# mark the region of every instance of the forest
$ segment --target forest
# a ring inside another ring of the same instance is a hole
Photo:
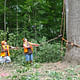
[[[77,17],[72,18],[70,12],[69,15],[69,19],[67,23],[67,16],[67,0],[0,0],[0,42],[1,42],[4,40],[6,41],[9,46],[14,46],[11,48],[17,48],[15,49],[9,49],[11,61],[10,63],[0,63],[0,80],[80,80],[80,65],[76,65],[76,66],[70,63],[72,63],[77,64],[80,57],[76,56],[78,57],[78,61],[74,56],[75,56],[79,54],[79,52],[75,52],[73,46],[78,50],[75,44],[78,45],[77,40],[79,40],[79,39],[76,32],[72,37],[72,33],[70,32],[76,31],[80,28],[77,27],[75,30],[73,27],[69,28],[70,26],[70,24],[69,22],[73,21],[71,24],[72,25],[74,26],[74,21],[73,19]],[[24,45],[23,39],[25,38],[30,42],[32,43],[39,44],[39,46],[33,46],[33,64],[27,64],[25,60],[24,50],[23,43]],[[74,0],[73,1],[73,3],[69,2],[73,0],[70,0],[68,3],[69,4],[71,5],[69,7],[70,9],[74,16],[76,11],[76,9],[75,8],[73,12],[72,10],[74,9],[72,8],[73,4],[77,5],[78,4],[78,0],[76,2],[76,4]],[[2,43],[1,43],[0,44],[0,53],[2,53]],[[69,44],[66,50],[66,41],[65,40],[69,40],[67,42]],[[76,25],[77,24],[78,24],[77,21],[80,19],[76,19]],[[62,37],[65,39],[63,42]],[[78,53],[75,55],[72,53]],[[77,39],[74,38],[74,36],[77,38]],[[67,29],[67,25],[69,26]],[[68,55],[71,53],[72,55]],[[75,7],[78,8],[77,6]]]

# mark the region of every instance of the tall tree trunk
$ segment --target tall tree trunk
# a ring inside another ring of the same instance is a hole
[[[68,41],[75,43],[79,45],[80,45],[80,0],[67,0],[69,1],[65,0],[68,2],[68,15],[66,15],[66,19],[69,19],[65,21],[67,21],[66,27],[68,28],[66,28],[67,30],[67,37]],[[75,62],[80,64],[80,48],[73,46],[73,47],[70,45],[68,45],[65,57],[65,60],[69,61],[74,63]],[[67,5],[66,6],[67,8]]]
[[[6,0],[4,2],[4,30],[6,33]]]
[[[4,36],[4,40],[6,40],[6,1],[8,0],[4,0],[4,33],[5,31]]]
[[[18,45],[18,38],[19,32],[18,31],[19,27],[18,22],[18,0],[17,1],[17,5],[16,16],[16,23],[17,35],[17,47]]]

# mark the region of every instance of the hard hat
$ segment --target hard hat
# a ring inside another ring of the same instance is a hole
[[[25,38],[22,39],[24,42],[28,40]]]
[[[1,45],[4,45],[6,41],[1,41]]]

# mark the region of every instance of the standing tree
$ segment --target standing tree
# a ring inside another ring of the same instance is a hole
[[[6,33],[6,0],[4,2],[4,30]]]
[[[74,43],[75,44],[76,44],[80,45],[80,0],[66,0],[66,28],[67,36],[67,40]],[[65,61],[66,60],[73,63],[80,63],[80,48],[75,46],[72,46],[68,44],[66,53],[65,57]]]

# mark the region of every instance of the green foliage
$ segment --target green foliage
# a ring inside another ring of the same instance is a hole
[[[60,60],[61,60],[64,55],[64,50],[62,53],[60,50],[60,44],[59,42],[48,43],[45,41],[48,39],[50,39],[56,36],[60,33],[61,20],[62,10],[62,0],[53,0],[55,1],[47,0],[17,0],[19,1],[14,0],[10,1],[11,2],[7,1],[6,10],[7,10],[6,13],[6,22],[7,30],[6,32],[2,31],[3,29],[4,31],[4,23],[3,25],[4,21],[4,16],[3,18],[4,14],[4,2],[5,1],[1,0],[0,5],[0,28],[1,26],[0,35],[0,41],[5,40],[3,39],[7,39],[8,44],[11,46],[16,46],[20,47],[19,50],[12,50],[10,51],[12,60],[17,62],[17,61],[21,63],[23,65],[25,64],[25,60],[23,52],[23,48],[22,47],[23,43],[22,38],[26,37],[27,39],[28,37],[28,40],[33,42],[43,44],[38,48],[34,48],[34,57],[35,61],[40,62],[50,62],[50,61],[54,62]],[[36,26],[37,27],[32,27],[32,26]],[[18,30],[17,28],[18,25]],[[36,40],[31,40],[34,39]],[[36,51],[37,49],[37,53]],[[46,37],[43,37],[44,36]]]
[[[38,42],[41,42],[39,43],[43,45],[39,46],[37,53],[37,56],[35,60],[39,62],[55,62],[61,60],[62,60],[62,59],[64,55],[64,51],[61,51],[60,48],[60,43],[54,43],[50,44],[52,43],[47,43],[46,41],[46,37],[43,37],[41,41]]]
[[[18,75],[19,76],[15,75],[13,76],[8,79],[15,80],[40,80],[36,74],[37,73],[33,74],[29,75],[31,76],[25,76],[27,75],[20,76]]]
[[[19,1],[13,0],[15,1],[7,1],[6,10],[7,8],[6,15],[6,25],[9,29],[10,34],[11,33],[13,33],[17,32],[17,18],[18,20],[18,31],[19,33],[17,34],[23,34],[19,36],[28,37],[30,38],[33,37],[34,39],[35,35],[36,34],[32,34],[35,32],[33,28],[32,27],[34,24],[36,27],[37,35],[41,36],[39,37],[46,36],[48,39],[54,37],[58,35],[60,31],[61,22],[62,8],[62,0],[53,0],[55,1],[47,0],[17,0]],[[0,25],[1,29],[4,29],[4,16],[3,18],[4,14],[4,1],[2,0],[0,2]],[[18,14],[18,16],[16,15],[14,14]]]
[[[38,63],[36,63],[32,66],[35,68],[40,68],[41,65]]]
[[[73,67],[69,67],[68,69],[65,70],[62,69],[62,70],[48,70],[48,71],[44,72],[44,70],[41,70],[42,71],[41,73],[38,71],[38,69],[36,68],[36,71],[35,72],[33,67],[30,67],[30,66],[24,67],[17,70],[17,68],[15,74],[13,74],[13,75],[8,77],[8,79],[10,79],[10,80],[42,80],[42,79],[45,79],[45,80],[80,80],[80,77],[79,77],[80,73],[78,71],[75,71],[80,68],[80,65],[79,66],[77,66],[78,68],[75,69],[75,67],[73,68]],[[41,67],[40,69],[42,69]],[[74,73],[72,74],[72,72]],[[46,79],[44,77],[46,77]],[[40,66],[43,67],[43,66]],[[28,68],[30,68],[28,69]],[[46,68],[47,69],[47,68]],[[34,72],[33,71],[34,71]],[[76,75],[75,75],[76,74]]]
[[[43,38],[38,41],[37,41],[33,39],[31,39],[31,42],[36,43],[42,44],[38,47],[34,47],[34,53],[33,51],[34,56],[34,60],[38,62],[54,62],[58,61],[62,59],[64,55],[64,51],[61,51],[60,48],[60,43],[52,42],[54,43],[49,43],[45,42],[47,41],[46,37],[43,37]],[[12,61],[20,62],[21,65],[25,65],[25,59],[23,47],[22,48],[23,42],[21,38],[23,38],[21,36],[17,36],[15,32],[15,34],[13,33],[9,33],[9,37],[7,41],[10,46],[14,46],[14,47],[18,46],[17,47],[19,46],[19,49],[17,50],[10,50],[11,57]],[[4,34],[2,30],[0,31],[1,35],[0,33],[1,39],[0,37],[1,41],[0,39],[1,42],[4,38]]]
[[[27,67],[29,66],[25,67],[21,69],[17,69],[16,72],[19,73],[24,73],[28,71],[30,67],[31,66]]]
[[[59,72],[53,71],[49,73],[49,76],[53,78],[55,80],[59,80],[63,79],[62,72]]]
[[[7,36],[6,35],[7,33],[2,30],[0,30],[0,43],[2,40],[6,40]]]
[[[38,72],[33,73],[29,74],[28,72],[31,68],[31,64],[30,66],[29,64],[25,67],[22,66],[21,68],[17,69],[16,70],[15,74],[12,75],[14,76],[9,76],[6,78],[13,80],[40,80],[38,76],[41,74]],[[27,71],[27,75],[26,73]]]
[[[54,71],[50,71],[49,74],[49,75],[52,79],[50,80],[80,80],[80,77],[79,79],[78,74],[75,72],[75,70],[73,70],[74,72],[76,74],[77,74],[77,75],[75,75],[74,74],[72,75],[71,76],[69,72],[66,72],[68,73]]]
[[[34,61],[39,62],[55,62],[63,59],[64,53],[64,51],[61,51],[60,48],[60,43],[55,43],[55,42],[51,44],[52,43],[47,43],[46,41],[46,37],[43,37],[39,42],[41,45],[38,47],[33,47],[34,51],[33,49],[34,53],[33,51],[34,57]],[[18,62],[22,65],[25,65],[25,60],[24,51],[22,47],[21,47],[17,50],[10,50],[12,60]],[[13,37],[11,35],[12,39],[11,37],[8,41],[9,41],[9,45],[10,43],[11,45],[15,43],[16,44],[18,43],[16,42],[14,37],[16,36],[14,34]],[[32,39],[31,42],[36,43],[38,43],[36,40]],[[10,41],[11,40],[13,41]]]

